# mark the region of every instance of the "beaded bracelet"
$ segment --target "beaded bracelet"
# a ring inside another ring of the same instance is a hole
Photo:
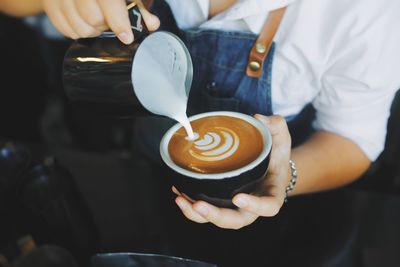
[[[286,187],[285,196],[284,202],[286,203],[288,198],[288,194],[293,190],[295,185],[296,185],[298,175],[296,165],[294,161],[293,160],[289,160],[290,167],[291,171],[291,178],[288,186]]]

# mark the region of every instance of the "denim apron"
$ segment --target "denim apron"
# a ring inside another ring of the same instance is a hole
[[[183,32],[183,39],[189,50],[192,58],[194,68],[194,72],[193,84],[190,93],[188,105],[188,111],[189,115],[211,111],[234,111],[252,115],[257,113],[265,115],[272,115],[271,94],[271,76],[273,59],[275,47],[272,46],[265,61],[261,78],[254,78],[247,76],[245,72],[248,62],[249,53],[256,40],[257,36],[253,34],[237,32],[231,32],[212,30],[189,30]]]

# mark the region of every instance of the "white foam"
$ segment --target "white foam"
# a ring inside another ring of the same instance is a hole
[[[201,139],[195,142],[196,146],[200,146],[202,147],[207,146],[213,143],[214,141],[214,139],[212,135],[211,134],[208,134],[204,135],[203,139]]]
[[[213,149],[218,146],[221,142],[221,137],[217,134],[213,132],[212,132],[205,134],[205,135],[203,140],[200,140],[195,143],[196,145],[195,147],[200,150],[204,150],[204,151]],[[204,140],[207,140],[208,144],[204,145],[202,145]]]
[[[219,133],[211,132],[206,133],[203,138],[195,142],[195,148],[203,152],[198,153],[192,149],[188,151],[192,156],[200,160],[205,161],[217,161],[225,159],[231,156],[235,153],[239,146],[240,141],[238,135],[233,131],[227,128],[223,127],[217,127],[220,131]]]

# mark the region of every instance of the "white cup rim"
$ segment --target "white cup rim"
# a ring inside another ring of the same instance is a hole
[[[169,155],[168,150],[168,146],[169,142],[173,135],[182,125],[178,123],[171,127],[164,135],[161,141],[160,146],[160,153],[163,160],[170,168],[179,173],[186,176],[196,179],[206,179],[217,180],[234,177],[239,175],[252,169],[259,165],[268,155],[270,153],[272,145],[272,137],[267,127],[258,120],[251,116],[244,114],[236,112],[226,111],[218,111],[214,112],[208,112],[195,115],[190,117],[188,121],[191,121],[206,117],[215,116],[228,116],[237,118],[242,119],[250,123],[258,129],[263,137],[264,145],[263,149],[259,156],[255,160],[248,164],[238,169],[226,172],[218,173],[212,173],[206,174],[190,171],[179,166],[173,162]]]

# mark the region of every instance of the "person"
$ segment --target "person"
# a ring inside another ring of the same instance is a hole
[[[274,138],[269,171],[258,192],[251,194],[238,194],[231,199],[238,209],[221,209],[203,201],[191,202],[177,192],[176,203],[188,219],[198,223],[210,222],[221,228],[238,229],[253,223],[260,216],[276,216],[284,203],[285,193],[294,173],[288,161],[296,162],[298,176],[297,183],[290,196],[322,191],[335,188],[351,183],[363,174],[383,150],[391,102],[400,84],[400,54],[397,49],[400,42],[400,18],[397,13],[400,8],[400,2],[396,0],[381,1],[313,0],[166,0],[172,10],[192,56],[195,74],[190,101],[196,112],[221,108],[253,114],[269,128]],[[26,1],[2,0],[0,10],[9,14],[22,15],[30,14],[44,10],[61,33],[73,39],[98,35],[104,28],[111,28],[122,42],[130,44],[133,40],[124,1],[90,0],[34,0]],[[246,75],[249,54],[269,15],[283,7],[287,7],[262,71],[262,77],[256,78]],[[295,125],[303,110],[310,103],[315,109],[312,133],[296,147],[292,146],[292,136],[288,126]],[[158,29],[160,21],[144,8],[142,1],[137,1],[149,30]]]

